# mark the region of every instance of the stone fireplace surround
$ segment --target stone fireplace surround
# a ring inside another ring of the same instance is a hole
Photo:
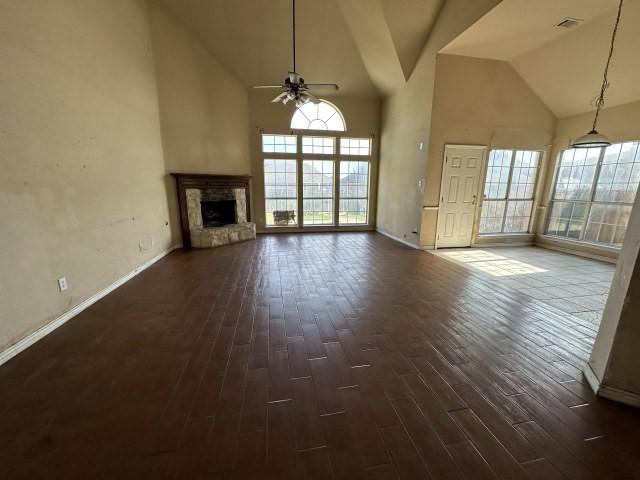
[[[180,211],[183,245],[187,248],[210,248],[252,239],[256,238],[256,228],[254,223],[250,222],[250,176],[238,176],[195,174],[183,174],[173,173],[176,182]],[[211,201],[212,200],[235,200],[235,223],[216,227],[203,227],[201,201]]]

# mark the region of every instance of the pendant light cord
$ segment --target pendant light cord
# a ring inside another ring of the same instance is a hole
[[[295,0],[292,0],[292,11],[293,23],[292,21],[293,27],[293,71],[296,72],[296,4]]]
[[[596,131],[596,127],[600,111],[604,103],[605,92],[609,86],[608,77],[608,72],[611,60],[613,55],[615,42],[622,11],[623,0],[620,0],[616,19],[611,38],[610,49],[604,71],[602,84],[600,93],[596,100],[596,111],[592,127],[592,131]]]

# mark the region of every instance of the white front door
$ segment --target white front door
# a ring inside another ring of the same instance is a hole
[[[459,247],[466,247],[471,245],[478,194],[485,151],[486,147],[478,146],[446,146],[441,189],[441,195],[438,216],[436,248]]]

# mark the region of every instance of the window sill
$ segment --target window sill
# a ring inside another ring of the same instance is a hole
[[[493,238],[514,237],[522,237],[533,236],[533,234],[528,232],[521,232],[517,233],[492,233],[478,234],[478,238]]]
[[[600,250],[604,252],[616,253],[620,253],[621,247],[619,247],[603,244],[581,240],[579,240],[563,237],[546,234],[540,236],[543,238],[554,241],[560,243],[573,246],[580,246],[596,250]]]
[[[316,232],[339,231],[370,231],[376,228],[372,225],[369,224],[365,225],[342,225],[341,226],[329,225],[321,226],[323,225],[306,226],[302,227],[296,226],[265,226],[258,229],[257,233],[299,233],[308,232],[312,233]]]
[[[620,248],[589,242],[570,239],[545,234],[536,236],[535,244],[542,247],[558,250],[563,252],[595,259],[597,260],[615,263],[620,252]]]
[[[524,246],[533,244],[535,235],[531,233],[501,233],[497,234],[478,234],[472,244],[473,247],[504,246]]]

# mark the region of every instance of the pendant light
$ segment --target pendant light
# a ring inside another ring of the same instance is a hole
[[[616,19],[612,33],[609,53],[603,75],[603,80],[600,92],[595,102],[596,110],[591,131],[573,141],[571,148],[583,148],[606,147],[612,145],[607,137],[597,131],[597,123],[600,111],[605,102],[605,92],[609,86],[608,77],[608,71],[613,54],[615,41],[621,15],[623,0],[620,0]]]

